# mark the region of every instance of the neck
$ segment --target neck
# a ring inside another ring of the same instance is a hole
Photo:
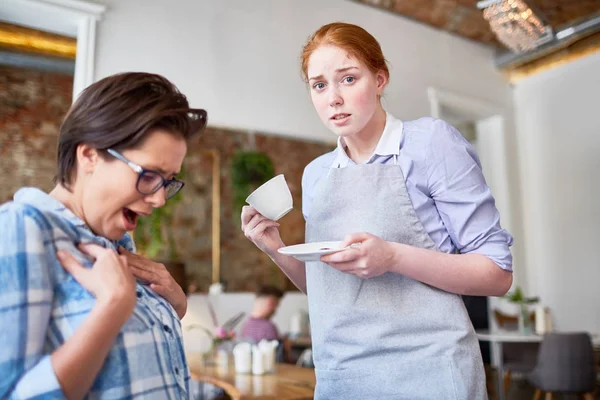
[[[86,223],[84,216],[83,210],[81,206],[81,202],[77,200],[78,196],[78,192],[75,187],[72,192],[66,188],[60,184],[59,184],[54,187],[54,189],[48,194],[63,204],[68,209],[72,212],[79,218]]]
[[[363,163],[369,159],[373,153],[382,135],[386,122],[386,113],[380,105],[371,119],[362,130],[351,136],[344,138],[346,146],[346,150],[348,157],[358,164]]]

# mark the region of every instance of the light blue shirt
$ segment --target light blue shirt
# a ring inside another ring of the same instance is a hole
[[[85,224],[62,204],[44,192],[33,188],[23,188],[16,193],[14,201],[0,206],[0,398],[17,399],[41,398],[61,400],[64,396],[50,361],[51,354],[69,339],[90,313],[96,299],[65,271],[55,256],[58,250],[67,250],[84,266],[91,267],[93,262],[76,248],[78,243],[92,243],[114,249],[120,245],[133,252],[134,246],[129,234],[116,243],[95,235]],[[184,354],[180,321],[171,305],[147,287],[137,282],[136,289],[138,300],[132,316],[123,325],[87,397],[102,399],[179,399],[190,398],[189,382],[190,376]]]
[[[452,126],[441,120],[430,118],[423,118],[413,121],[400,121],[387,113],[386,125],[374,153],[366,163],[373,164],[393,164],[396,160],[404,175],[407,190],[417,216],[437,247],[443,252],[479,253],[488,257],[504,270],[512,271],[512,256],[509,248],[513,243],[513,237],[500,226],[500,216],[490,189],[486,183],[478,156],[468,141]],[[326,177],[330,168],[345,168],[356,164],[347,156],[343,138],[339,138],[336,149],[315,159],[305,168],[302,180],[303,217],[308,220],[317,187]]]

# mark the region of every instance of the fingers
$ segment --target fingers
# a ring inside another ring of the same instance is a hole
[[[347,247],[353,244],[359,243],[363,242],[372,237],[372,235],[368,233],[362,232],[360,233],[354,233],[346,235],[343,241],[340,246],[341,247]]]
[[[155,283],[157,281],[156,276],[156,274],[151,271],[144,269],[138,267],[134,265],[129,265],[130,269],[134,276],[141,279],[146,281]]]
[[[68,252],[63,250],[59,250],[56,255],[61,264],[67,272],[73,276],[81,285],[87,288],[87,284],[89,277],[90,271],[84,267]]]
[[[373,272],[362,263],[355,260],[344,262],[328,262],[327,264],[336,269],[342,272],[354,275],[360,278],[364,278],[364,279],[372,277]]]
[[[126,261],[129,265],[143,265],[145,260],[144,258],[136,254],[129,251],[120,245],[118,248],[118,252],[120,255],[120,257],[124,257]]]
[[[361,252],[355,248],[352,248],[340,251],[335,253],[327,255],[321,257],[321,261],[325,263],[343,263],[355,261],[362,256]]]
[[[243,230],[247,237],[252,232],[260,231],[261,232],[269,227],[273,226],[277,227],[280,225],[276,221],[270,220],[258,213],[255,213],[252,218],[248,221]]]
[[[129,266],[136,266],[140,268],[149,269],[153,269],[155,263],[145,258],[125,250],[122,252],[120,257],[124,257],[126,261]],[[119,249],[120,253],[122,251]]]
[[[122,246],[118,246],[118,253],[125,256],[133,256],[133,257],[137,256],[136,254],[129,251]]]
[[[168,292],[164,286],[155,283],[151,283],[149,286],[152,290],[161,296],[165,298],[168,293]]]
[[[245,232],[246,237],[250,238],[250,239],[258,237],[268,229],[272,227],[276,228],[280,226],[280,224],[274,221],[267,219],[262,219],[252,228],[248,228]]]
[[[257,210],[250,206],[243,206],[241,215],[242,229],[244,231],[245,227],[255,215],[259,214]]]

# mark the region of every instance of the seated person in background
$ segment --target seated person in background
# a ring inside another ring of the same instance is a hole
[[[256,297],[251,314],[242,329],[241,339],[257,343],[264,339],[267,340],[275,340],[279,339],[279,334],[276,326],[270,319],[275,313],[278,307],[280,300],[283,296],[283,292],[275,287],[269,286],[262,286],[256,293]]]

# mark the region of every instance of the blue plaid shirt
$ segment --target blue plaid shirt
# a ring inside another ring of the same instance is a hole
[[[116,243],[93,234],[78,217],[49,195],[35,188],[24,188],[17,192],[13,201],[0,206],[0,398],[19,399],[41,398],[56,399],[65,398],[50,361],[50,354],[68,340],[87,317],[95,303],[95,298],[64,270],[54,254],[60,249],[67,250],[83,265],[90,267],[93,263],[75,247],[80,243],[94,243],[114,250],[119,244],[133,252],[135,247],[130,236],[126,235]],[[134,312],[121,329],[87,397],[95,399],[184,399],[191,398],[189,372],[184,353],[180,321],[171,305],[139,281],[136,286],[138,300]]]

